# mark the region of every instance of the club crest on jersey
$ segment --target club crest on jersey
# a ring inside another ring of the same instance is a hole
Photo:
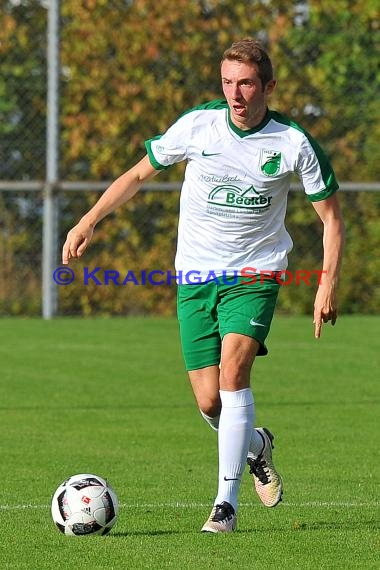
[[[280,169],[281,161],[281,152],[277,151],[269,150],[262,150],[260,158],[260,167],[262,172],[267,176],[273,176],[277,175]]]
[[[225,206],[230,208],[248,210],[254,212],[258,212],[269,208],[272,200],[272,196],[266,196],[261,193],[257,192],[253,186],[246,189],[242,189],[233,185],[220,185],[213,188],[209,194],[207,203],[224,207]]]

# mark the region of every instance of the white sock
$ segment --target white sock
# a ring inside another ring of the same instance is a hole
[[[211,417],[207,415],[201,410],[200,411],[200,412],[202,416],[205,420],[211,427],[213,430],[218,431],[220,416],[220,414],[215,417]]]
[[[254,429],[253,428],[249,447],[249,455],[255,458],[257,458],[263,450],[264,444],[263,438],[259,432]]]
[[[250,388],[245,389],[233,392],[220,390],[220,396],[222,404],[218,434],[219,464],[219,478],[218,493],[216,498],[214,504],[219,504],[226,501],[232,505],[237,512],[238,494],[242,476],[245,468],[249,445],[252,434],[252,427],[254,419],[254,404],[252,392]]]
[[[249,456],[256,458],[259,456],[262,451],[264,446],[264,442],[262,437],[259,432],[253,429],[249,446]],[[214,417],[209,416],[205,414],[201,409],[200,412],[205,421],[208,423],[213,430],[218,431],[220,418],[220,414]],[[255,407],[253,411],[255,417]]]

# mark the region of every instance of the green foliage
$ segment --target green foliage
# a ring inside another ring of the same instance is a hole
[[[380,112],[378,101],[380,86],[380,72],[378,62],[380,35],[378,2],[362,0],[332,0],[324,1],[312,0],[305,5],[309,9],[294,23],[294,8],[290,7],[283,16],[286,22],[281,33],[277,33],[272,41],[274,59],[277,63],[279,82],[277,94],[279,106],[313,132],[331,156],[340,180],[377,180],[379,171],[378,166],[379,157],[375,142],[380,137]]]
[[[5,193],[0,192],[0,261],[1,265],[0,276],[0,313],[18,315],[26,314],[31,315],[39,314],[41,310],[40,292],[41,274],[41,260],[42,254],[41,247],[36,247],[36,239],[32,239],[33,228],[37,236],[41,233],[42,229],[41,217],[42,205],[41,197],[34,193],[14,193],[10,196]]]
[[[0,0],[0,55],[1,63],[0,86],[0,175],[2,179],[43,179],[45,175],[45,132],[46,98],[46,9],[37,1],[15,3],[4,0]]]

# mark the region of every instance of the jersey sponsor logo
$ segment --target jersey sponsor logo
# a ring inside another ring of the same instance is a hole
[[[273,177],[277,175],[280,169],[281,163],[281,152],[277,151],[269,150],[261,150],[260,165],[261,170],[265,176]]]
[[[240,182],[240,180],[238,176],[228,176],[230,175],[217,176],[213,174],[211,175],[207,175],[201,174],[200,177],[203,180],[208,183],[216,183],[220,184],[223,183],[223,184],[236,182]]]
[[[233,185],[220,185],[213,188],[209,194],[208,199],[209,204],[217,205],[223,207],[228,207],[236,209],[241,209],[251,211],[256,213],[267,210],[271,206],[272,196],[265,196],[256,191],[253,185],[246,189],[245,190]]]

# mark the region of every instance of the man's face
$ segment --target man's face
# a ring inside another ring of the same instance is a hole
[[[267,105],[267,96],[273,92],[276,83],[274,79],[267,83],[264,88],[258,74],[256,66],[236,61],[224,60],[221,66],[221,72],[223,91],[229,106],[231,115],[231,119],[234,125],[243,130],[253,128],[258,125],[265,116]]]

